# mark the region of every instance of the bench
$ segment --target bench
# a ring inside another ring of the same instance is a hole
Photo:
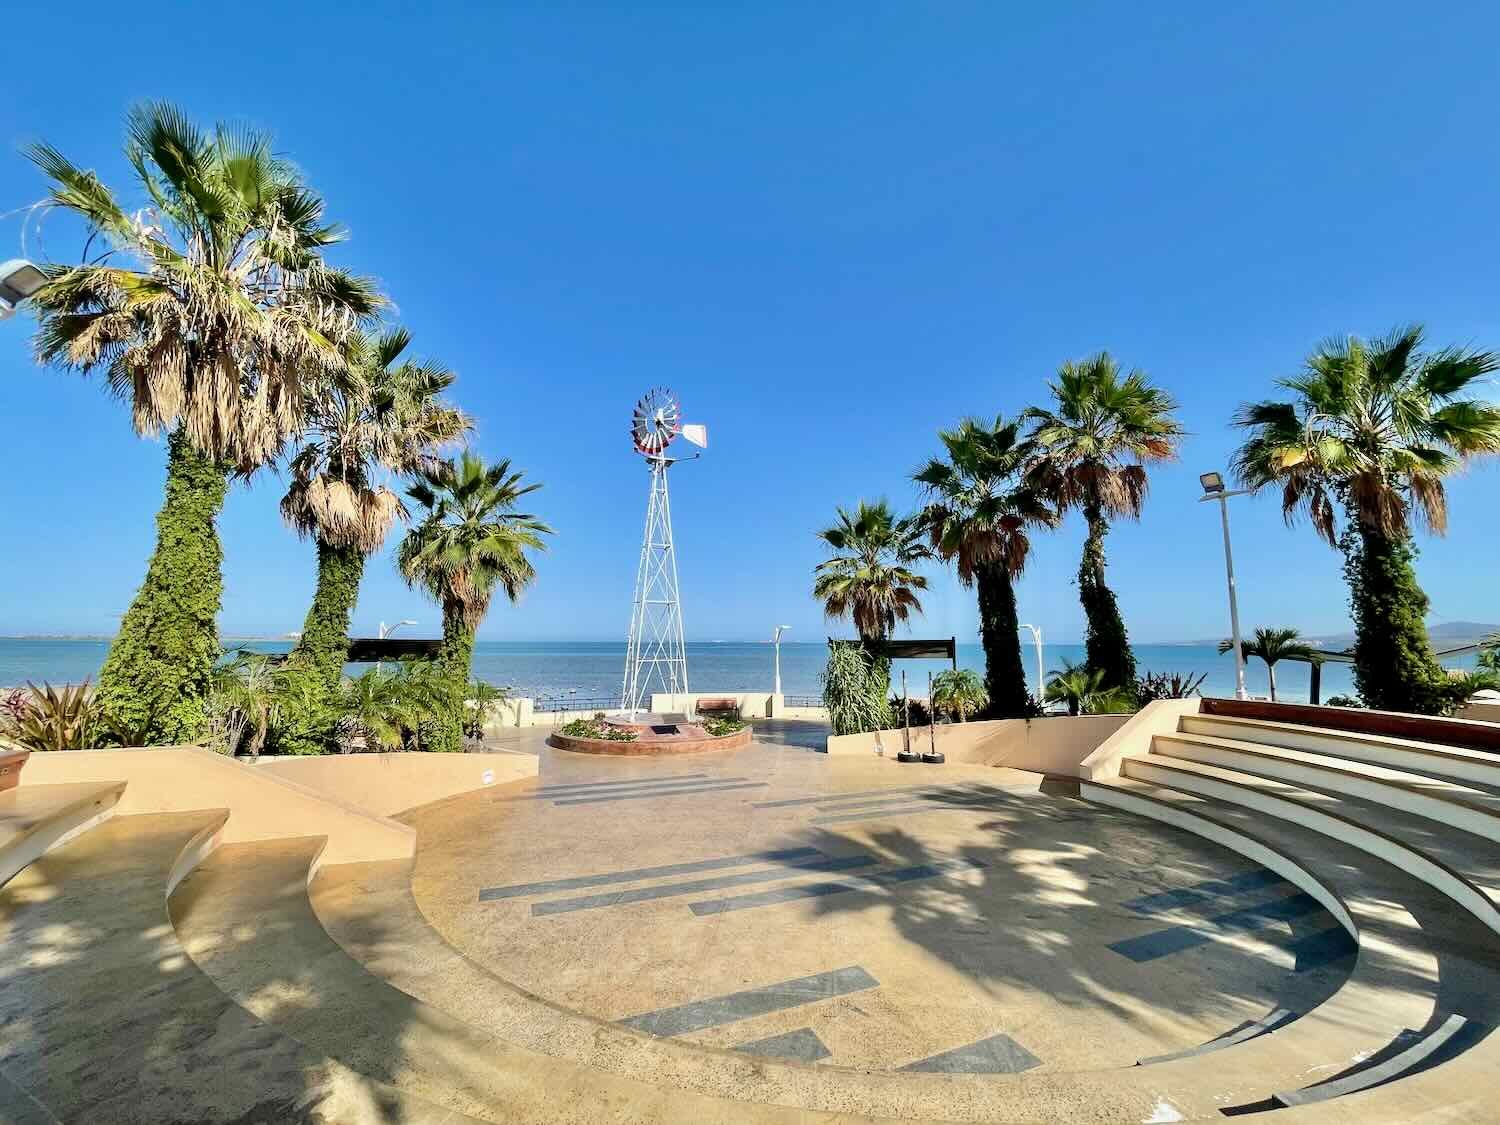
[[[700,716],[705,715],[723,716],[738,720],[740,716],[740,708],[737,700],[733,698],[701,698],[696,701],[695,710]]]

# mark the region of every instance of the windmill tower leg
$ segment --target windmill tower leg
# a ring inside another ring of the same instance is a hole
[[[685,645],[667,479],[668,460],[658,457],[650,459],[651,477],[646,523],[637,575],[622,689],[622,710],[632,713],[648,708],[652,691],[675,696],[688,693]]]

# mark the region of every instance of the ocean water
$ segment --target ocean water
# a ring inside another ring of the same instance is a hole
[[[583,706],[601,706],[620,697],[625,649],[623,642],[478,642],[474,657],[474,676],[534,698],[573,697]],[[0,639],[0,684],[77,682],[97,676],[110,642],[100,639]],[[688,645],[689,683],[693,691],[770,691],[773,684],[773,647],[768,643],[695,642]],[[1136,645],[1137,666],[1143,671],[1208,674],[1202,690],[1205,695],[1233,694],[1233,657],[1219,654],[1213,646],[1177,645]],[[784,642],[780,648],[783,691],[792,696],[820,695],[819,677],[827,654],[824,643]],[[940,660],[897,661],[893,670],[897,691],[904,671],[912,695],[925,695],[928,675],[948,666]],[[1310,672],[1304,664],[1278,664],[1278,696],[1289,701],[1307,700]],[[1322,698],[1354,691],[1349,666],[1330,663],[1323,668]],[[1042,655],[1047,672],[1065,660],[1082,661],[1082,645],[1045,645]],[[1265,695],[1268,690],[1265,667],[1253,659],[1247,665],[1247,684],[1252,694]],[[978,644],[959,645],[959,665],[983,672],[983,652]],[[1036,658],[1032,644],[1023,645],[1023,659],[1031,688],[1035,692]],[[241,647],[266,652],[287,652],[290,642],[247,642]]]

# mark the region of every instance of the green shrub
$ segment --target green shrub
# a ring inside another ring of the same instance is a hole
[[[1185,699],[1199,695],[1208,674],[1180,673],[1159,673],[1146,671],[1136,683],[1137,704],[1142,707],[1153,701],[1167,699]]]
[[[748,726],[744,720],[732,718],[709,716],[701,719],[699,725],[710,735],[714,737],[723,737],[737,732]]]
[[[560,733],[566,736],[626,742],[636,740],[638,736],[635,731],[606,724],[597,719],[576,719],[558,728]]]
[[[833,733],[839,735],[892,728],[894,721],[888,701],[888,661],[871,656],[861,645],[842,642],[830,642],[827,664],[822,677],[824,706],[829,712]]]

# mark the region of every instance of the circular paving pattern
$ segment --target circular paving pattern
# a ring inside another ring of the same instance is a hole
[[[1305,1013],[1337,989],[1352,963],[1353,944],[1323,908],[1274,875],[1196,837],[1038,788],[1036,775],[974,766],[899,766],[889,760],[831,758],[798,746],[755,743],[743,751],[688,761],[596,760],[544,748],[539,779],[472,794],[412,814],[422,841],[412,885],[418,907],[445,939],[473,961],[537,997],[586,1016],[677,1041],[827,1067],[981,1073],[1109,1068],[1191,1048],[1277,1013]]]

